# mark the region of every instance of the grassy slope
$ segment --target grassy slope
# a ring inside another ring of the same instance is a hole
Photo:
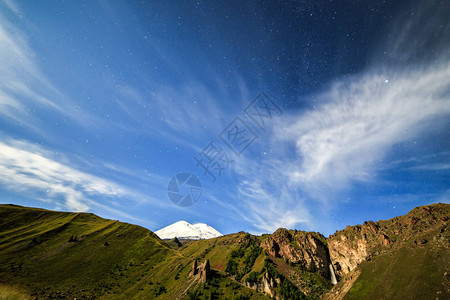
[[[441,234],[439,229],[435,229],[420,236],[409,240],[401,247],[392,251],[379,256],[370,261],[363,262],[359,267],[361,274],[345,297],[345,299],[450,299],[450,277],[446,278],[446,272],[449,273],[450,269],[450,250],[447,242],[441,242],[449,237],[447,229]],[[419,240],[427,240],[426,244],[414,243]]]
[[[432,205],[417,207],[412,210],[406,215],[396,217],[392,219],[375,222],[383,233],[389,237],[390,246],[383,245],[381,241],[371,240],[369,252],[371,256],[367,261],[363,261],[357,268],[348,274],[323,298],[331,299],[450,299],[450,234],[448,224],[450,216],[450,205],[439,203]],[[337,234],[345,234],[349,236],[348,231],[353,232],[356,226],[351,226]]]
[[[57,212],[11,205],[0,205],[0,292],[16,291],[40,298],[88,298],[143,299],[158,297],[162,299],[173,299],[181,295],[187,298],[187,291],[202,284],[188,276],[191,269],[192,258],[186,257],[172,249],[149,230],[138,226],[100,218],[92,214]],[[239,285],[230,295],[252,293],[249,289]],[[229,284],[229,278],[220,277],[216,281],[217,285]],[[78,242],[68,242],[72,236],[78,236]]]
[[[0,299],[3,300],[28,300],[32,298],[28,295],[29,294],[24,293],[21,289],[13,286],[0,284]]]
[[[10,205],[0,205],[0,299],[27,299],[27,294],[37,298],[64,298],[145,299],[157,297],[163,299],[209,299],[213,298],[240,299],[268,299],[263,295],[245,287],[226,272],[227,263],[232,259],[232,252],[243,251],[242,255],[234,258],[239,272],[246,272],[241,278],[244,283],[252,272],[260,279],[268,269],[266,258],[270,258],[271,271],[284,276],[287,290],[294,285],[312,298],[316,298],[330,287],[328,283],[316,273],[306,272],[280,258],[271,257],[266,251],[260,251],[250,269],[246,268],[245,260],[254,249],[253,245],[258,244],[264,237],[255,237],[245,233],[238,233],[214,239],[192,242],[174,250],[147,229],[138,226],[100,218],[92,214],[56,212]],[[405,299],[450,298],[450,281],[449,262],[449,235],[447,227],[450,206],[443,206],[435,219],[424,217],[428,212],[422,208],[413,210],[408,216],[378,222],[387,224],[385,232],[391,237],[403,238],[399,246],[375,256],[369,261],[364,262],[356,269],[362,272],[346,296],[347,299]],[[189,276],[194,258],[198,259],[200,264],[209,258],[214,275],[213,281],[206,285]],[[68,242],[73,235],[78,237],[78,242]],[[398,230],[402,231],[397,236],[393,233]],[[276,291],[281,293],[280,285]]]
[[[216,239],[202,240],[182,246],[179,251],[186,257],[196,257],[202,260],[209,259],[212,269],[220,270],[222,274],[226,274],[226,267],[227,263],[231,258],[233,251],[243,250],[242,256],[233,259],[238,263],[238,273],[245,272],[245,261],[251,251],[253,245],[258,244],[266,237],[262,236],[253,236],[247,233],[241,232],[234,234],[230,234]],[[302,270],[298,266],[292,265],[280,258],[275,258],[262,249],[256,258],[252,266],[242,277],[241,282],[245,282],[251,273],[256,273],[258,280],[262,278],[267,269],[265,259],[270,259],[272,265],[276,270],[280,276],[282,276],[298,289],[309,296],[309,299],[318,299],[320,295],[327,291],[331,288],[331,284],[324,278],[317,273],[309,272]],[[275,290],[277,293],[281,293],[279,285]]]

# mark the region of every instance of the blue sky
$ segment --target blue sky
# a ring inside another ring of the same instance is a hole
[[[137,224],[156,230],[180,220],[207,223],[225,234],[243,230],[254,233],[272,232],[280,227],[319,231],[327,235],[346,226],[400,215],[419,205],[450,201],[450,6],[438,1],[361,1],[343,4],[336,1],[247,1],[141,1],[26,1],[0,0],[0,202],[70,211],[89,211],[104,217]],[[167,186],[173,176],[184,172],[196,175],[202,184],[202,198],[190,207],[177,207],[168,199]],[[220,133],[231,127],[238,116],[255,139],[238,155],[221,140]],[[229,164],[214,180],[194,160],[212,143],[227,157]],[[262,91],[276,107],[261,128],[244,111]]]

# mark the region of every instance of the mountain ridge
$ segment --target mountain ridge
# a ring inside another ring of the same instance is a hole
[[[348,226],[327,238],[319,233],[279,228],[274,233],[256,236],[243,232],[207,239],[202,239],[173,248],[151,231],[139,226],[101,218],[91,213],[56,212],[37,208],[28,208],[15,205],[0,205],[0,294],[13,291],[26,296],[18,299],[74,299],[145,299],[149,297],[161,299],[269,299],[379,299],[432,298],[445,299],[450,296],[450,277],[449,273],[450,243],[448,224],[450,213],[450,204],[434,204],[415,208],[405,215],[386,220],[365,222],[361,225]],[[336,274],[338,284],[332,285],[332,272]]]

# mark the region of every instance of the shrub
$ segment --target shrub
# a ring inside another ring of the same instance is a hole
[[[158,296],[167,292],[166,288],[164,286],[160,285],[155,291],[155,296]]]
[[[253,283],[257,281],[257,275],[258,275],[254,270],[253,273],[252,271],[246,279],[247,282]]]
[[[201,293],[198,291],[192,291],[194,292],[189,292],[187,293],[188,297],[189,300],[196,300],[200,299],[200,297]]]
[[[243,257],[245,253],[245,249],[242,247],[238,248],[237,250],[233,250],[231,253],[231,258],[241,258]]]
[[[280,293],[282,297],[282,299],[307,299],[305,295],[293,284],[290,281],[283,277],[281,281],[280,288]]]
[[[232,275],[237,275],[238,273],[238,264],[233,259],[229,259],[226,266],[226,272]]]
[[[250,297],[245,295],[239,294],[237,296],[236,294],[233,298],[233,300],[249,300],[250,298]]]

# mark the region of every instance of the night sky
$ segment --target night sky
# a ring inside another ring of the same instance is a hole
[[[450,201],[450,1],[239,1],[54,1],[30,1],[0,0],[0,202],[68,211],[87,211],[109,218],[137,224],[156,230],[180,220],[207,223],[224,234],[241,231],[256,233],[272,232],[280,227],[319,231],[327,236],[342,228],[369,220],[385,219],[404,214],[416,206]],[[179,173],[199,180],[188,184],[178,181],[179,195],[199,196],[198,182],[201,186],[201,197],[194,199],[192,205],[180,206],[171,201],[171,179]]]

